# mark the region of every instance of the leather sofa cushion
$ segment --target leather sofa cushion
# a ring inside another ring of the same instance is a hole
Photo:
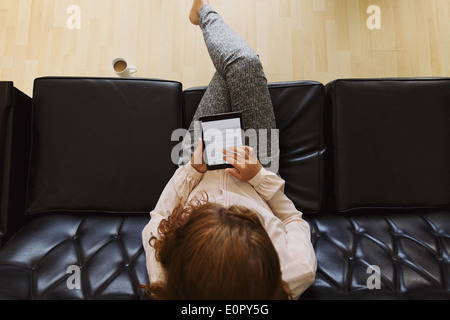
[[[301,299],[450,299],[450,293],[447,280],[450,272],[450,223],[448,211],[436,210],[432,211],[413,212],[409,214],[387,213],[382,217],[372,214],[357,215],[311,214],[305,217],[311,228],[311,236],[318,262],[315,284],[302,295]],[[140,235],[150,217],[139,215],[99,215],[91,212],[84,217],[77,214],[55,214],[36,218],[17,233],[0,251],[0,299],[137,299],[146,297],[136,289],[140,283],[148,283],[145,256]],[[81,290],[70,290],[67,286],[67,281],[71,274],[67,273],[67,268],[72,265],[80,267]],[[367,273],[367,268],[373,264],[381,268],[380,289],[369,289],[367,281],[371,274]]]
[[[321,211],[324,207],[325,192],[324,181],[324,154],[326,147],[324,142],[323,125],[324,86],[316,82],[301,81],[297,82],[269,83],[269,87],[278,129],[280,130],[280,167],[279,172],[282,178],[286,180],[285,193],[295,204],[300,211],[311,213]],[[187,128],[190,124],[206,88],[199,87],[186,90],[184,94],[184,119],[183,124]]]
[[[402,213],[393,210],[382,215],[372,213],[360,214],[329,214],[313,215],[306,218],[311,227],[312,239],[318,262],[315,284],[305,292],[301,299],[450,299],[450,291],[448,279],[450,272],[450,211],[444,210],[415,209]],[[375,272],[367,270],[371,266],[378,266],[380,273],[380,287],[371,289],[367,284],[374,284],[373,278],[369,279]]]
[[[327,85],[326,89],[332,116],[332,154],[335,172],[335,190],[337,209],[341,211],[364,208],[402,208],[450,206],[450,79],[361,79],[357,80],[337,80]]]
[[[174,145],[171,141],[171,135],[174,130],[181,127],[181,99],[182,85],[177,82],[145,79],[63,78],[46,77],[35,80],[33,103],[33,132],[32,151],[28,189],[27,213],[32,214],[54,211],[113,212],[150,212],[154,207],[160,194],[177,167],[171,160],[171,152]]]
[[[145,255],[140,234],[149,220],[149,216],[136,216],[100,215],[93,213],[86,216],[57,214],[39,217],[22,228],[0,251],[0,299],[42,299],[138,299],[141,294],[137,289],[140,284],[148,283]],[[73,273],[66,270],[72,265],[80,268],[80,290],[67,287],[67,281]]]

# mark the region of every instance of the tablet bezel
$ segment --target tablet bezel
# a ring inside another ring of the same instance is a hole
[[[204,116],[199,118],[202,135],[203,146],[203,150],[206,151],[206,143],[204,137],[203,122],[208,122],[225,120],[232,119],[239,119],[241,132],[242,135],[242,112],[229,112],[231,113],[226,113]],[[233,165],[228,163],[213,165],[208,164],[207,154],[208,153],[204,152],[204,160],[209,171],[222,169],[229,168],[233,168]],[[241,138],[243,143],[244,143],[243,135]]]

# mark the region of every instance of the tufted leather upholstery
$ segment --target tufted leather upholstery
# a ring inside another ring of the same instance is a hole
[[[447,157],[450,129],[443,125],[450,115],[445,78],[438,81],[414,80],[414,90],[407,89],[412,79],[398,80],[399,91],[385,89],[394,85],[384,79],[340,81],[341,89],[334,82],[325,87],[317,82],[292,82],[269,84],[281,138],[281,174],[287,181],[286,191],[311,226],[311,234],[318,261],[318,267],[315,284],[305,292],[301,299],[450,299],[450,210],[447,206],[448,195],[441,190],[450,184],[450,175],[441,158],[424,158],[404,168],[419,167],[421,162],[432,161],[438,168],[431,168],[432,177],[439,172],[436,191],[425,172],[416,176],[415,183],[420,184],[423,177],[428,189],[426,194],[416,194],[410,199],[401,187],[404,170],[397,168],[399,159],[408,159],[408,152],[415,152],[430,145],[415,145],[415,149],[403,148],[402,153],[384,154],[381,150],[391,150],[376,139],[377,135],[387,137],[382,125],[372,124],[383,116],[388,125],[390,120],[398,122],[390,129],[408,135],[408,125],[402,126],[402,116],[411,108],[417,111],[409,124],[432,118],[438,122],[435,128],[428,122],[423,125],[433,129],[417,136],[431,138],[437,154]],[[150,217],[142,208],[151,207],[168,172],[161,172],[158,181],[143,178],[136,207],[136,198],[117,198],[118,192],[129,192],[125,166],[115,177],[125,185],[115,187],[114,181],[105,189],[100,188],[112,176],[100,174],[98,170],[84,172],[94,177],[93,188],[74,193],[76,201],[61,196],[66,188],[72,188],[85,178],[76,179],[76,175],[58,176],[43,161],[51,157],[53,151],[58,158],[65,140],[54,136],[59,130],[48,125],[58,123],[57,111],[67,124],[60,130],[73,141],[83,132],[66,116],[84,101],[79,110],[81,117],[92,108],[105,109],[104,100],[115,106],[110,94],[113,90],[118,100],[129,90],[148,90],[153,93],[131,101],[152,123],[153,130],[163,127],[164,132],[188,125],[202,96],[204,87],[184,91],[184,109],[181,102],[181,87],[178,83],[147,80],[118,79],[43,78],[42,89],[33,104],[45,113],[34,112],[34,136],[41,144],[31,162],[28,211],[34,214],[24,220],[25,205],[22,190],[26,190],[26,185],[9,182],[16,194],[16,199],[5,204],[2,193],[2,221],[21,221],[22,229],[5,235],[9,240],[0,250],[0,299],[143,299],[136,286],[148,281],[140,233]],[[385,178],[398,183],[384,198],[382,189],[371,189],[369,196],[357,188],[365,183],[361,174],[370,175],[374,182],[383,163],[394,166]],[[69,289],[67,267],[80,266],[81,290]],[[374,264],[380,268],[381,289],[371,289],[366,285],[370,275],[366,269]],[[124,151],[134,139],[137,144],[147,142],[158,147],[158,142],[147,138],[152,132],[122,140]],[[124,124],[130,119],[119,103],[111,120]],[[93,112],[88,120],[90,133],[104,113]],[[6,131],[28,125],[25,112]],[[15,159],[22,159],[22,166],[12,171],[14,177],[24,175],[23,154],[16,151]],[[12,109],[27,110],[27,99],[19,99],[11,104]],[[71,98],[66,114],[60,109],[67,93]],[[370,151],[380,148],[380,153],[358,154],[368,146],[358,147],[368,142]],[[108,151],[108,135],[104,134],[99,150]],[[122,154],[116,158],[112,157],[110,167],[118,160],[122,163],[131,160]],[[373,140],[351,135],[356,128],[359,133],[372,134]],[[431,116],[422,106],[425,102],[437,108]],[[401,207],[389,206],[397,199],[390,192],[398,192]],[[364,101],[375,94],[379,102],[365,105]],[[391,118],[385,115],[394,107],[400,116]],[[369,205],[361,207],[357,194],[362,194]],[[156,121],[168,117],[177,119],[167,128],[167,122]],[[73,158],[72,168],[78,167],[83,156]],[[65,206],[62,211],[53,206],[52,197],[56,197],[55,202]],[[86,142],[85,156],[96,147]],[[109,129],[114,136],[113,126],[104,123],[98,128]],[[166,159],[161,158],[150,163],[167,165]],[[354,162],[354,157],[366,157],[366,163]],[[130,132],[147,132],[144,120],[139,130]],[[429,94],[420,98],[422,85]],[[147,108],[158,110],[154,119]],[[360,117],[364,117],[365,125],[357,126]],[[71,171],[70,161],[65,163],[67,172]],[[129,161],[145,167],[149,163]],[[358,113],[359,107],[366,107],[365,113]],[[4,90],[11,92],[12,87],[9,83]],[[402,91],[404,97],[392,98]],[[65,89],[56,94],[54,87]],[[421,186],[413,186],[410,190],[420,190]],[[14,141],[28,141],[23,136]],[[443,206],[429,209],[430,204]],[[81,94],[90,92],[87,99]],[[41,135],[41,130],[48,130],[45,135]],[[145,199],[146,192],[153,198]]]
[[[318,268],[315,284],[303,295],[301,299],[407,299],[416,298],[450,299],[448,276],[450,265],[450,223],[441,210],[424,213],[385,215],[382,219],[377,215],[337,216],[329,213],[318,217],[305,217],[312,229],[312,238],[318,261]],[[148,283],[145,262],[145,255],[140,242],[140,232],[148,221],[147,217],[138,216],[116,217],[94,215],[87,216],[56,214],[37,219],[23,228],[0,252],[0,276],[0,287],[1,298],[18,299],[140,299],[143,294],[136,289],[139,284]],[[369,290],[366,283],[369,276],[366,269],[371,265],[378,265],[381,269],[381,290]],[[70,274],[67,269],[71,264],[81,267],[81,290],[69,290],[66,284]]]
[[[450,291],[448,278],[450,270],[450,226],[449,211],[440,210],[416,212],[409,210],[405,212],[385,214],[344,215],[326,214],[319,217],[306,217],[312,229],[312,241],[314,245],[318,262],[318,267],[315,284],[303,295],[301,299],[450,299]],[[367,282],[371,273],[367,273],[368,266],[379,265],[381,274],[381,289],[368,289]]]
[[[90,216],[56,214],[38,218],[25,226],[0,252],[0,298],[17,299],[135,299],[139,298],[138,285],[142,283],[148,283],[145,261],[145,255],[140,237],[140,233],[149,220],[147,216],[102,216],[96,213]],[[81,290],[68,288],[67,282],[72,272],[67,273],[67,268],[72,265],[80,267]]]

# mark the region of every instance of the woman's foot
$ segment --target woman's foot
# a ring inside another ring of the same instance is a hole
[[[199,12],[203,6],[209,4],[209,0],[194,0],[193,3],[193,5],[189,15],[189,20],[190,20],[192,24],[196,25],[200,25],[199,24],[198,18]]]

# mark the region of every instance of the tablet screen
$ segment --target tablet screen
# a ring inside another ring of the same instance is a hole
[[[205,149],[205,160],[209,170],[220,169],[232,166],[223,160],[224,155],[222,151],[230,147],[238,147],[243,145],[241,121],[241,113],[229,113],[219,115],[204,117],[200,119],[202,127],[203,140]]]

